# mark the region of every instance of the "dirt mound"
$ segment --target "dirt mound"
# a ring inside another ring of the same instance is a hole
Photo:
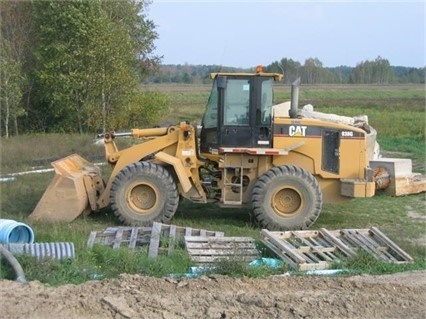
[[[195,279],[185,279],[155,278],[124,274],[115,279],[92,281],[79,285],[66,285],[58,287],[51,287],[35,281],[25,284],[4,280],[0,281],[0,317],[9,319],[20,318],[46,319],[53,318],[142,318],[147,319],[192,318],[346,318],[426,318],[426,272],[411,272],[392,275],[343,277],[275,276],[259,279],[241,278],[235,279],[223,276],[205,276]]]

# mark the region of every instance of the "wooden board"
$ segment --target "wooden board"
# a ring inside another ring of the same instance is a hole
[[[168,225],[154,222],[152,227],[136,227],[124,226],[110,227],[102,231],[92,231],[89,236],[87,247],[90,249],[93,245],[98,244],[109,246],[113,248],[128,247],[132,250],[139,249],[143,247],[148,247],[148,255],[153,258],[160,254],[168,254],[172,253],[176,244],[181,240],[183,245],[184,235],[199,236],[208,236],[223,237],[225,233],[218,231],[211,231],[203,229],[199,229],[188,227],[184,227],[173,225]]]
[[[372,255],[377,259],[387,262],[394,263],[410,263],[414,260],[393,242],[376,227],[372,227],[369,229],[347,229],[330,231],[324,228],[319,230],[299,231],[272,232],[265,229],[261,231],[261,241],[279,257],[292,268],[301,271],[309,270],[328,269],[333,263],[337,263],[348,257],[355,257],[360,249]]]
[[[134,227],[120,226],[118,227],[110,227],[104,230],[100,231],[92,231],[89,236],[87,246],[89,249],[93,247],[93,245],[98,244],[109,246],[113,248],[124,247],[128,247],[133,250],[143,245],[147,245],[150,241],[151,227]]]
[[[208,264],[224,260],[240,262],[240,261],[249,262],[259,258],[259,252],[255,244],[255,239],[248,237],[217,237],[195,236],[185,236],[185,247],[190,256],[192,261],[198,264]]]

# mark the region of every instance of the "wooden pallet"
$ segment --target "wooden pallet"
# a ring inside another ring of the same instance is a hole
[[[92,248],[94,244],[99,244],[109,246],[115,249],[122,247],[128,247],[133,250],[148,246],[148,256],[153,258],[162,253],[170,254],[173,250],[177,242],[183,241],[185,235],[196,236],[209,236],[223,237],[225,233],[217,231],[211,231],[203,229],[197,229],[189,227],[184,227],[173,225],[168,225],[154,222],[152,227],[134,227],[126,226],[110,227],[102,231],[92,231],[89,236],[87,247]]]
[[[368,229],[347,229],[331,231],[323,228],[318,231],[299,231],[271,232],[265,229],[261,231],[261,241],[292,268],[301,271],[309,270],[328,269],[335,262],[339,262],[344,258],[351,257],[355,257],[360,249],[374,256],[376,259],[391,263],[410,263],[414,260],[393,242],[376,227],[372,227]]]
[[[193,262],[199,264],[208,264],[224,260],[241,262],[239,261],[250,262],[258,258],[259,258],[259,252],[256,247],[254,239],[249,237],[221,237],[185,236],[185,247]]]

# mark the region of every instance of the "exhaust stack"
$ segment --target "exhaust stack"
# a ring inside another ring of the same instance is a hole
[[[289,112],[289,117],[292,118],[296,118],[298,113],[298,107],[299,91],[300,81],[301,83],[300,76],[297,80],[292,83],[291,88],[291,104]]]

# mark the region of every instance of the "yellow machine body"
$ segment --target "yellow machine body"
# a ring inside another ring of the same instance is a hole
[[[50,221],[71,221],[83,213],[99,210],[110,205],[114,213],[126,224],[143,225],[155,221],[168,222],[176,211],[180,197],[199,203],[215,202],[223,206],[240,207],[252,205],[255,216],[264,227],[271,229],[304,229],[312,225],[320,214],[323,203],[341,202],[350,197],[371,197],[380,189],[387,189],[391,195],[402,195],[426,191],[426,179],[411,172],[411,163],[397,159],[381,159],[376,141],[376,133],[364,116],[352,118],[315,112],[310,107],[298,110],[297,91],[292,93],[292,101],[272,106],[272,82],[283,79],[280,74],[257,72],[252,74],[242,73],[213,73],[214,84],[202,125],[201,132],[196,126],[183,122],[175,126],[143,129],[134,129],[127,133],[107,133],[103,136],[106,160],[113,170],[107,181],[103,181],[98,167],[75,154],[52,163],[56,174],[30,217]],[[133,146],[119,151],[115,141],[122,134],[140,140]]]

